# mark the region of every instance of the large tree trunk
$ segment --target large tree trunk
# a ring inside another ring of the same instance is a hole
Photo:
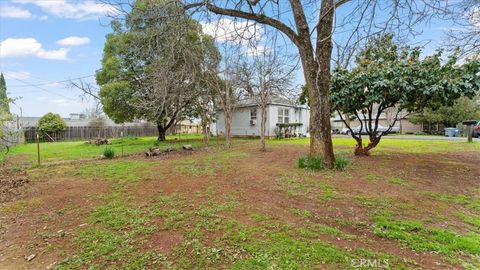
[[[326,81],[320,82],[317,85],[317,73],[321,72],[317,68],[317,64],[312,58],[308,61],[302,61],[305,75],[309,98],[310,116],[310,156],[322,156],[327,167],[332,169],[334,160],[333,146],[331,136],[330,111],[330,105],[328,100],[329,86],[329,71],[327,71]],[[325,79],[325,72],[320,73],[319,80]]]
[[[332,41],[331,37],[333,25],[333,17],[334,13],[333,0],[322,0],[322,4],[320,12],[320,21],[317,27],[317,35],[318,39],[316,49],[316,55],[313,49],[309,33],[305,31],[299,35],[299,41],[297,45],[301,56],[303,70],[308,92],[310,112],[310,156],[323,156],[326,168],[333,168],[334,157],[331,133],[329,92],[330,76],[330,65],[332,49]],[[308,29],[305,24],[301,30]]]
[[[260,128],[261,146],[261,151],[266,151],[266,144],[265,140],[266,126],[267,111],[265,106],[261,106],[261,124]]]
[[[166,139],[166,130],[163,124],[161,124],[157,123],[158,137],[157,141],[165,141]]]
[[[357,156],[370,156],[370,150],[376,147],[380,141],[380,138],[374,138],[374,139],[369,141],[368,145],[364,146],[361,138],[355,138],[355,137],[353,138],[357,141],[357,145],[355,147],[354,154]]]
[[[231,131],[232,117],[232,113],[230,109],[226,109],[228,110],[224,110],[225,114],[225,146],[228,148],[232,147],[231,146]]]
[[[322,0],[320,15],[320,19],[317,30],[317,46],[316,51],[318,64],[318,68],[315,80],[316,84],[313,95],[316,104],[314,104],[315,109],[313,114],[317,130],[314,134],[315,141],[312,144],[311,151],[318,151],[323,154],[325,165],[329,168],[333,168],[334,156],[331,134],[331,126],[330,117],[331,113],[330,108],[329,94],[330,76],[331,57],[332,49],[332,38],[334,11],[334,0]]]
[[[210,137],[209,130],[207,128],[207,122],[206,115],[204,114],[202,114],[201,121],[203,137],[203,143],[205,148],[207,148],[209,144],[209,135]]]

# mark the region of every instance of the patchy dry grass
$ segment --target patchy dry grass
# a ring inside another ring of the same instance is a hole
[[[191,155],[161,159],[127,158],[34,168],[27,172],[33,182],[43,184],[25,198],[8,203],[0,212],[6,223],[2,225],[8,233],[19,221],[30,226],[16,233],[15,239],[4,233],[0,245],[6,257],[0,258],[0,267],[44,268],[51,264],[57,269],[270,269],[367,269],[373,265],[394,269],[439,268],[461,268],[478,269],[480,250],[480,212],[478,183],[473,178],[480,170],[474,161],[480,154],[461,143],[451,147],[465,151],[437,154],[445,142],[406,142],[398,147],[388,142],[371,158],[356,158],[346,153],[351,150],[345,141],[336,139],[336,147],[349,159],[349,165],[343,170],[310,171],[297,168],[297,160],[307,151],[302,140],[270,141],[268,152],[260,152],[255,141],[239,143],[231,150],[213,149],[195,152]],[[69,181],[88,181],[84,192],[87,200],[75,201],[77,193],[63,195],[62,202],[74,202],[67,205],[58,203],[58,179]],[[27,263],[22,256],[33,253],[39,256]],[[92,191],[97,185],[108,186],[98,194]],[[463,173],[452,178],[453,173],[461,169]],[[45,247],[40,251],[25,247]],[[439,164],[449,164],[438,171]],[[95,203],[86,208],[85,201]]]

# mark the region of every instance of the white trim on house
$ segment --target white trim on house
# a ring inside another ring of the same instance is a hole
[[[288,111],[288,119],[289,123],[301,123],[301,126],[295,128],[297,135],[307,136],[308,134],[310,112],[308,107],[303,105],[297,105],[292,101],[280,98],[274,98],[266,107],[267,112],[266,129],[266,136],[271,137],[276,137],[275,131],[279,118],[279,109],[286,110]],[[239,102],[233,111],[232,118],[232,127],[231,131],[233,136],[260,136],[261,114],[261,110],[256,102],[250,99],[247,99]],[[216,130],[217,134],[225,134],[225,122],[223,110],[217,110],[216,117]],[[252,108],[257,110],[256,121],[252,124],[251,112]],[[284,115],[281,119],[285,119]]]

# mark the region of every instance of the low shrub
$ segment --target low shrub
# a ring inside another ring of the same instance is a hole
[[[324,165],[323,158],[321,157],[313,157],[303,156],[305,157],[300,157],[298,161],[298,167],[304,169],[308,169],[316,171],[323,169],[324,169]]]
[[[115,154],[114,150],[112,149],[114,148],[106,147],[103,152],[103,156],[108,159],[110,159],[114,158]]]
[[[334,168],[340,170],[344,170],[347,166],[349,162],[347,158],[340,156],[336,158],[334,162]]]

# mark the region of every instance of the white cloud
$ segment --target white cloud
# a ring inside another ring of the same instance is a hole
[[[114,6],[106,4],[97,3],[91,0],[81,1],[75,3],[70,1],[62,0],[13,0],[13,2],[20,4],[31,4],[35,5],[39,7],[45,12],[56,16],[61,18],[78,19],[95,19],[101,16],[112,15],[117,11]]]
[[[0,58],[25,57],[36,57],[44,59],[61,60],[67,60],[68,48],[61,48],[57,50],[46,50],[41,46],[43,45],[33,38],[21,38],[17,39],[13,38],[10,38],[0,42]]]
[[[77,46],[87,44],[91,41],[90,40],[88,37],[85,37],[71,36],[57,41],[56,43],[63,46]]]
[[[201,23],[203,32],[213,37],[220,42],[243,43],[246,41],[256,41],[260,40],[263,34],[263,29],[257,24],[251,22],[243,21],[237,21],[226,18],[223,18],[216,21],[205,23]]]
[[[6,6],[0,6],[0,18],[10,18],[25,19],[29,19],[33,17],[32,13],[30,11],[14,6],[4,5]]]
[[[4,72],[5,77],[8,79],[26,80],[30,78],[31,75],[30,72],[20,71],[21,72],[11,71],[9,72]]]

